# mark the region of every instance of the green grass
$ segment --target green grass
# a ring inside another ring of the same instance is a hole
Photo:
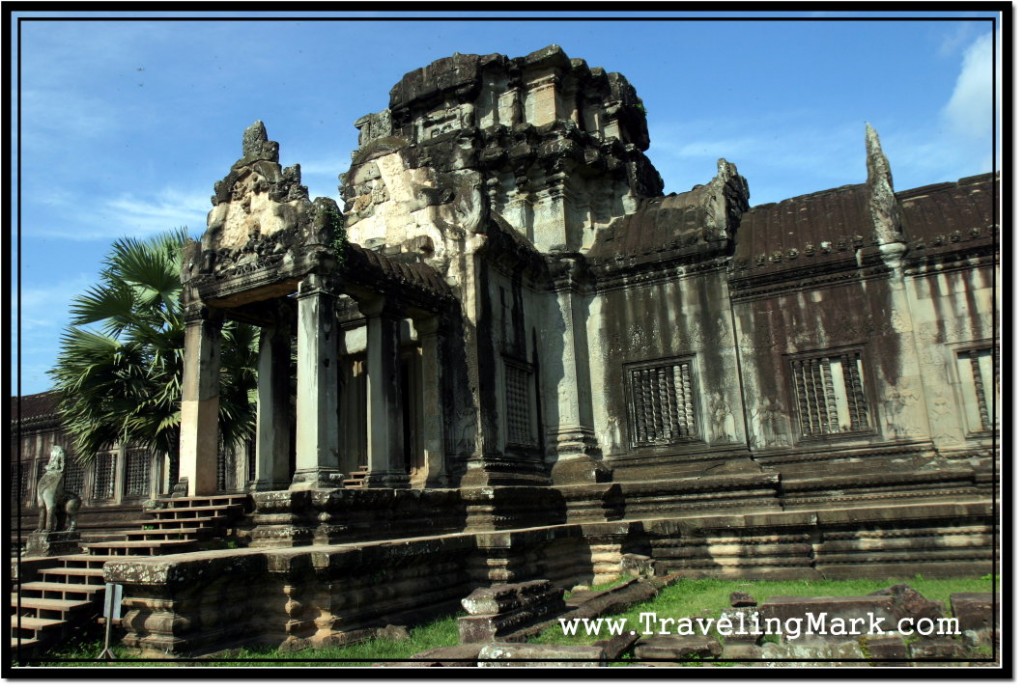
[[[404,660],[416,653],[440,647],[459,645],[457,618],[452,615],[409,630],[409,638],[405,640],[374,638],[344,646],[283,652],[272,648],[250,648],[230,650],[212,656],[206,661],[179,661],[175,663],[161,662],[139,658],[135,650],[118,646],[112,650],[119,660],[134,660],[133,666],[200,666],[204,667],[239,666],[369,666],[376,660]],[[102,666],[108,663],[96,659],[102,650],[101,642],[69,643],[54,649],[48,656],[58,661],[45,663],[46,666]],[[125,663],[112,663],[121,666]]]
[[[991,576],[968,578],[944,579],[927,579],[919,576],[911,579],[899,578],[880,580],[857,579],[852,580],[764,581],[728,581],[712,579],[683,580],[662,590],[654,600],[641,603],[623,613],[612,617],[624,617],[629,621],[624,630],[643,631],[639,616],[641,612],[657,612],[659,616],[674,618],[716,616],[730,606],[729,595],[735,591],[747,592],[759,602],[773,596],[791,596],[808,597],[829,596],[836,597],[865,595],[898,583],[905,583],[927,598],[941,602],[949,613],[949,595],[956,592],[983,592],[992,590]],[[573,636],[564,635],[560,625],[554,624],[531,641],[548,644],[586,645],[602,638],[607,638],[607,634],[591,635],[580,632]]]

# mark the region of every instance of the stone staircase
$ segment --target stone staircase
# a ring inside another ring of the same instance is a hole
[[[362,489],[367,487],[366,480],[368,473],[368,466],[362,465],[355,471],[349,473],[341,486],[346,489]]]
[[[217,496],[161,499],[158,508],[145,510],[138,527],[123,531],[114,539],[83,544],[84,553],[57,557],[57,566],[39,569],[31,581],[20,583],[11,595],[12,619],[11,649],[17,660],[29,660],[65,638],[71,631],[95,619],[101,613],[104,585],[103,567],[107,560],[128,557],[134,558],[201,550],[210,545],[211,541],[224,536],[228,525],[242,515],[247,495],[221,495]]]

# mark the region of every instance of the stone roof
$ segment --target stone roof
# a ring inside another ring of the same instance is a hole
[[[853,257],[857,249],[874,241],[874,231],[870,214],[870,188],[864,183],[821,191],[755,207],[744,215],[737,233],[734,268],[751,273],[766,273],[785,270],[795,265],[808,267]]]
[[[704,186],[699,186],[688,192],[642,200],[635,213],[615,220],[604,230],[600,232],[588,254],[590,260],[598,263],[615,261],[632,264],[674,250],[694,249],[703,239],[708,220],[708,211],[704,204]]]
[[[597,267],[613,270],[670,260],[691,259],[719,253],[727,249],[745,211],[749,210],[747,181],[738,172],[736,166],[720,158],[716,177],[706,184],[697,185],[687,192],[641,199],[634,213],[614,220],[599,232],[588,254],[588,259]]]
[[[49,391],[20,397],[20,419],[25,422],[56,416],[60,397],[59,391]],[[11,397],[11,413],[13,419],[17,419],[19,413],[18,402],[18,397]]]
[[[353,279],[365,286],[386,290],[390,293],[405,292],[418,299],[426,301],[452,299],[451,289],[440,274],[433,268],[422,262],[397,257],[393,258],[350,242],[346,251],[343,268],[341,274],[346,280]]]
[[[878,243],[869,210],[871,189],[866,183],[835,188],[755,207],[744,215],[737,233],[734,267],[741,276],[782,271],[795,266],[808,270],[825,264],[855,260],[855,250]],[[994,175],[981,175],[950,183],[943,183],[897,193],[904,236],[911,253],[927,253],[940,246],[956,243],[963,247],[970,243],[981,245],[992,243],[993,217],[998,202]]]
[[[994,235],[999,224],[996,216],[998,205],[998,175],[987,174],[960,179],[956,182],[943,183],[904,191],[896,194],[901,206],[904,234],[912,253],[930,252],[947,245],[961,247],[992,244],[996,239]]]

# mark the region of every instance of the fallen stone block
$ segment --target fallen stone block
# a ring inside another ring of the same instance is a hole
[[[572,616],[579,618],[594,618],[622,612],[641,602],[650,600],[657,596],[659,591],[656,585],[647,581],[633,581],[602,592],[596,593],[591,597],[587,598],[571,611]],[[567,605],[574,606],[571,598]]]
[[[979,631],[987,629],[992,630],[994,623],[994,617],[993,613],[994,603],[992,593],[955,593],[950,596],[950,601],[953,617],[959,621],[961,631]]]
[[[889,597],[893,600],[892,615],[898,619],[908,618],[916,621],[922,619],[935,619],[943,617],[943,608],[941,603],[929,600],[922,595],[905,584],[896,584],[885,589],[877,591],[871,595]]]
[[[756,610],[745,607],[725,608],[717,619],[728,621],[731,626],[727,629],[723,628],[723,633],[728,632],[725,636],[726,643],[747,644],[757,644],[763,641],[763,633],[755,624],[755,618]]]
[[[462,599],[461,603],[466,612],[472,615],[489,614],[497,614],[530,606],[537,602],[547,601],[554,590],[549,580],[536,580],[514,584],[502,584],[490,587],[476,589],[467,597]]]
[[[801,641],[825,637],[829,639],[855,639],[861,636],[896,631],[899,617],[895,616],[896,609],[892,595],[871,595],[867,596],[802,598],[794,597],[773,597],[765,601],[759,608],[762,631],[766,634],[781,634],[786,642]],[[790,624],[790,630],[786,629],[787,622],[799,622]]]
[[[732,607],[755,607],[757,604],[757,600],[747,593],[737,591],[730,594],[730,603]]]
[[[484,646],[478,655],[478,667],[516,667],[520,666],[541,667],[597,667],[606,666],[606,657],[603,649],[596,646],[565,646],[516,643],[492,643]]]
[[[623,573],[642,578],[651,578],[655,576],[656,561],[651,557],[643,555],[633,554],[622,554],[621,561],[621,569]]]
[[[909,666],[908,658],[909,656],[905,639],[899,636],[885,636],[883,637],[866,637],[861,639],[860,644],[866,657],[878,663],[882,663],[886,666]]]
[[[414,654],[410,657],[410,662],[424,666],[439,667],[477,667],[477,660],[484,644],[466,644],[433,649]]]
[[[511,636],[525,636],[533,633],[537,625],[550,620],[566,610],[562,588],[554,588],[548,580],[513,584],[505,584],[488,588],[479,588],[462,601],[463,607],[472,614],[458,619],[460,643],[473,643],[494,641]]]
[[[864,654],[859,645],[856,641],[833,642],[826,639],[790,642],[784,644],[768,643],[762,646],[762,659],[783,660],[793,661],[792,666],[848,666],[857,665],[857,661],[864,659]]]
[[[762,659],[762,654],[761,647],[753,644],[733,642],[727,641],[723,648],[721,660],[739,660]]]
[[[682,660],[716,658],[722,654],[722,644],[716,639],[709,636],[696,635],[688,636],[666,635],[657,635],[641,639],[634,650],[634,654],[638,659],[649,660]]]
[[[969,657],[962,644],[957,641],[940,639],[925,639],[909,643],[910,654],[914,661],[927,660],[968,661]]]
[[[640,635],[635,633],[623,633],[617,635],[610,639],[596,641],[593,645],[604,650],[606,659],[611,660],[617,660],[634,648],[640,639]]]

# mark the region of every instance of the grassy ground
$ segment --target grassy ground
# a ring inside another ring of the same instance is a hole
[[[112,650],[118,660],[131,660],[139,666],[166,666],[171,663],[177,666],[237,666],[248,667],[265,665],[274,666],[367,666],[378,660],[404,660],[416,653],[435,648],[459,645],[457,617],[449,616],[409,630],[409,638],[405,640],[374,638],[346,646],[285,652],[270,648],[250,648],[233,650],[217,654],[203,661],[169,663],[138,658],[134,650],[118,646]],[[45,664],[49,666],[92,666],[109,664],[96,660],[103,648],[100,642],[69,643],[51,651],[50,656],[56,660]],[[124,662],[112,663],[122,667]]]
[[[729,606],[729,595],[735,591],[747,592],[760,602],[771,596],[842,596],[865,595],[897,583],[905,582],[929,599],[940,601],[948,608],[949,594],[957,592],[983,592],[992,590],[991,577],[938,580],[919,578],[912,579],[820,581],[725,581],[712,579],[684,580],[664,589],[654,600],[642,603],[615,617],[626,617],[629,623],[625,629],[641,630],[639,612],[657,612],[662,617],[715,616]],[[285,652],[268,649],[245,649],[229,651],[202,662],[177,661],[173,663],[136,660],[139,665],[165,666],[171,664],[178,666],[363,666],[372,664],[373,660],[401,660],[426,650],[459,644],[457,618],[450,616],[410,629],[408,640],[373,639],[342,647]],[[102,665],[107,663],[95,660],[103,647],[98,642],[77,642],[55,649],[50,655],[58,661],[45,664],[67,666]],[[585,645],[608,635],[588,635],[581,632],[574,636],[566,636],[557,623],[531,641],[539,643],[570,645]],[[119,660],[134,659],[134,651],[116,646],[114,651]],[[594,588],[604,591],[617,583]]]
[[[615,617],[625,617],[629,621],[624,630],[642,630],[639,616],[641,612],[657,612],[659,616],[676,618],[704,616],[716,616],[730,604],[729,595],[736,590],[746,592],[760,602],[769,597],[782,596],[814,597],[821,596],[852,596],[865,595],[898,583],[906,583],[927,598],[942,602],[949,615],[949,595],[956,592],[984,592],[992,590],[991,577],[948,579],[927,579],[918,577],[911,579],[869,580],[865,579],[834,581],[825,580],[803,581],[726,581],[714,579],[684,580],[662,590],[654,600],[642,603]],[[533,640],[539,643],[574,645],[585,645],[608,635],[589,635],[579,630],[575,636],[566,635],[556,623]]]

